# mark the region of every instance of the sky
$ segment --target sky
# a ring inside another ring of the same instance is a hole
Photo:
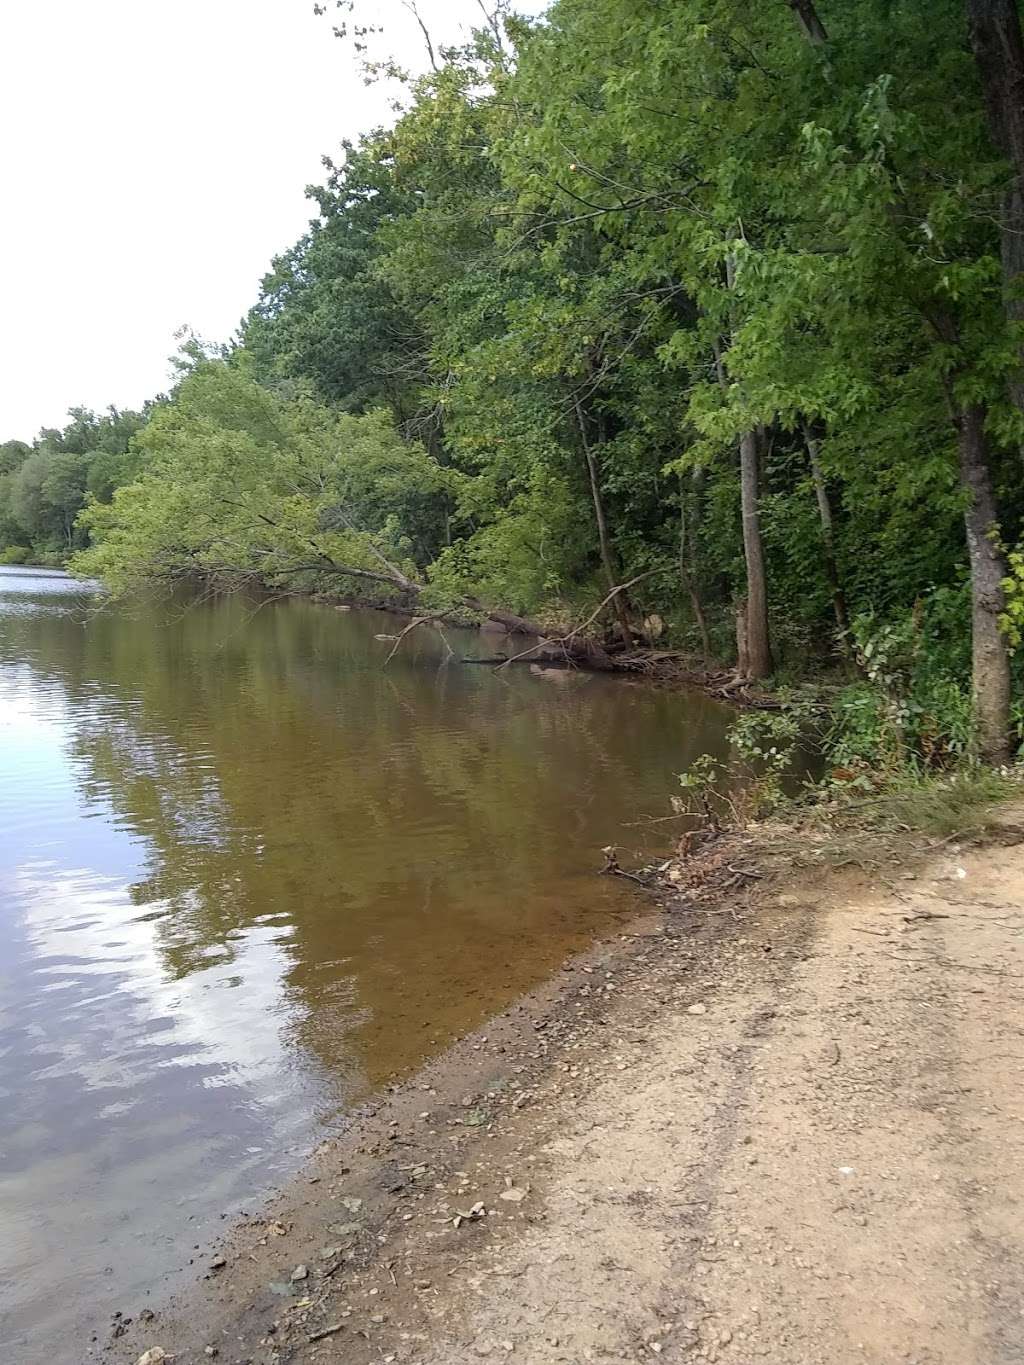
[[[49,0],[18,4],[0,4],[0,48],[5,58],[0,90],[0,254],[4,283],[0,313],[0,439],[31,440],[42,426],[62,426],[68,406],[132,407],[166,389],[177,330],[186,324],[207,341],[227,341],[255,296],[272,257],[299,238],[313,211],[303,189],[324,176],[320,157],[337,153],[341,140],[389,120],[390,90],[365,86],[348,47],[331,34],[332,16],[315,17],[311,0],[91,0]],[[410,65],[424,62],[418,29],[397,0],[365,0],[365,13],[390,16],[386,47]],[[480,12],[474,0],[419,0],[435,41],[453,41]]]

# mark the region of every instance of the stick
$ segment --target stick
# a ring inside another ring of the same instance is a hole
[[[336,1334],[344,1329],[345,1323],[338,1323],[308,1334],[307,1335],[307,1342],[313,1343],[324,1339]]]
[[[385,669],[394,657],[406,635],[419,626],[436,622],[450,613],[446,610],[428,616],[416,617],[395,637],[393,645],[382,666]],[[445,638],[445,643],[450,656],[452,652]]]

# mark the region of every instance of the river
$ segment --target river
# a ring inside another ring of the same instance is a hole
[[[450,664],[435,632],[415,630],[385,672],[382,666],[395,619],[289,599],[261,603],[238,597],[116,606],[57,572],[0,569],[0,1356],[6,1365],[79,1365],[91,1340],[106,1342],[115,1310],[131,1314],[158,1298],[221,1219],[257,1204],[359,1100],[482,1021],[636,907],[629,886],[597,875],[602,844],[649,852],[670,848],[674,826],[643,822],[666,813],[678,772],[700,752],[723,752],[727,712],[698,694],[674,695],[599,676]],[[456,656],[492,653],[493,640],[471,631],[448,632]]]

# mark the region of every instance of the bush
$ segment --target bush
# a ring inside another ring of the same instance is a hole
[[[20,565],[28,562],[31,552],[28,547],[19,545],[9,545],[0,552],[0,565]]]

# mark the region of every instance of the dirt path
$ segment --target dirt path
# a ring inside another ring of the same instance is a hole
[[[1024,944],[1024,843],[993,844],[968,852],[947,846],[914,871],[856,880],[806,876],[783,891],[755,889],[719,910],[673,911],[629,940],[594,950],[529,1009],[514,1013],[417,1080],[320,1157],[300,1200],[293,1191],[224,1246],[225,1266],[182,1302],[114,1342],[108,1359],[131,1360],[158,1342],[179,1361],[275,1362],[412,1362],[437,1365],[505,1358],[530,1364],[771,1361],[773,1365],[1007,1365],[1024,1360],[1024,1032],[1021,949]]]

